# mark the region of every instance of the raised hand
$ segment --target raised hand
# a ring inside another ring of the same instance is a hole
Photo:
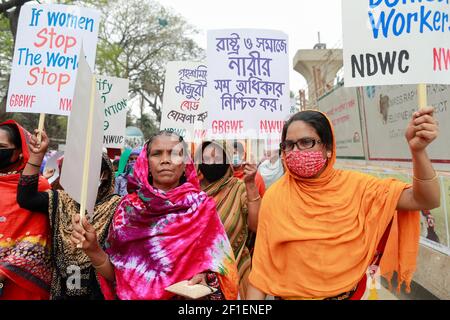
[[[42,155],[42,159],[47,151],[49,143],[49,139],[45,131],[41,131],[41,141],[39,144],[37,136],[39,132],[40,131],[36,129],[35,131],[35,135],[32,135],[30,138],[29,144],[28,144],[30,152],[33,154],[38,155]]]
[[[244,181],[246,184],[250,183],[254,183],[257,171],[257,165],[253,163],[245,163],[244,166]]]
[[[431,142],[435,140],[438,136],[439,131],[437,121],[433,117],[434,112],[434,108],[430,107],[426,107],[414,113],[413,118],[409,124],[405,134],[407,140],[410,148],[412,152],[416,152],[423,151]]]

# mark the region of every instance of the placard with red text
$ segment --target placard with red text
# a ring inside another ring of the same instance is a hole
[[[7,101],[7,112],[42,113],[61,115],[70,115],[75,86],[77,69],[80,58],[79,54],[82,43],[86,55],[86,59],[90,67],[94,68],[100,17],[100,12],[94,9],[63,5],[50,5],[26,4],[21,9],[19,21]]]

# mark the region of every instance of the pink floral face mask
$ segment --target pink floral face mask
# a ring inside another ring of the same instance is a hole
[[[328,160],[323,158],[323,153],[320,151],[304,151],[294,150],[286,153],[286,164],[291,172],[300,177],[305,178],[309,178],[313,177],[318,174],[325,165]]]

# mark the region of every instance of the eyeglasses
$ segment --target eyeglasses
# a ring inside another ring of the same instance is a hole
[[[311,149],[317,144],[322,144],[322,141],[318,139],[306,138],[302,138],[296,141],[287,140],[279,144],[282,151],[288,152],[293,150],[295,145],[296,145],[299,150],[304,150]]]

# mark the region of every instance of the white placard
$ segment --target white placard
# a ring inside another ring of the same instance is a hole
[[[398,86],[371,86],[364,88],[363,98],[364,102],[364,109],[368,136],[369,160],[392,161],[411,161],[411,154],[405,136],[405,131],[412,118],[412,114],[417,111],[417,88],[413,85],[402,85]],[[440,133],[437,139],[427,148],[427,152],[431,159],[438,162],[450,163],[450,140],[448,136],[450,129],[450,87],[443,85],[428,85],[428,104],[435,108],[435,118],[439,121]]]
[[[129,80],[120,78],[104,76],[99,76],[96,78],[97,84],[97,88],[105,107],[104,111],[105,115],[104,124],[104,129],[103,146],[107,148],[115,148],[119,149],[123,147],[125,143],[126,118],[128,109],[127,106],[128,96]]]
[[[218,139],[251,138],[267,138],[280,135],[284,124],[290,114],[288,36],[282,32],[270,30],[242,29],[229,29],[227,30],[213,30],[208,32],[207,56],[208,74],[207,101],[208,110],[207,133],[209,137]]]
[[[207,68],[204,62],[168,62],[166,70],[166,74],[164,90],[161,124],[160,129],[173,131],[180,135],[188,142],[197,142],[202,141],[205,136],[205,122],[207,118],[207,112],[204,99],[207,82]]]
[[[318,101],[318,106],[319,110],[327,114],[333,124],[336,142],[336,156],[343,158],[364,158],[363,137],[361,130],[361,121],[356,88],[349,88],[339,87]]]
[[[42,113],[61,115],[69,115],[72,108],[77,69],[80,59],[79,54],[82,42],[89,66],[93,69],[95,62],[96,49],[100,17],[100,12],[95,9],[64,5],[41,5],[34,3],[28,3],[21,7],[16,41],[7,101],[7,112]]]
[[[48,169],[54,169],[54,173],[53,176],[48,179],[48,181],[51,185],[60,175],[60,173],[58,164],[57,160],[64,155],[64,152],[62,151],[57,151],[49,158],[48,159],[45,165],[44,172]]]
[[[81,56],[77,77],[73,107],[72,113],[69,118],[67,139],[66,140],[66,148],[60,182],[66,192],[76,201],[80,204],[82,197],[82,191],[83,179],[87,179],[87,192],[86,209],[89,213],[93,213],[97,195],[101,170],[101,166],[103,146],[103,141],[104,105],[96,88],[93,84],[94,78],[92,73],[85,59]],[[90,113],[92,116],[92,133],[89,154],[89,162],[85,164],[86,146],[89,138],[88,132]],[[92,94],[94,94],[93,109],[91,113],[89,108]],[[84,177],[85,167],[87,165],[87,173]]]
[[[345,80],[345,86],[416,84],[424,83],[441,84],[450,84],[450,6],[448,0],[407,1],[397,0],[342,0],[343,22],[343,37]]]

